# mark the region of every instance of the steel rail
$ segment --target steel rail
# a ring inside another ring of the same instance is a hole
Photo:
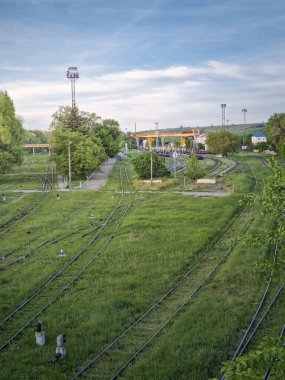
[[[91,227],[92,225],[93,224],[89,223],[74,230],[59,237],[54,239],[50,239],[42,243],[29,251],[9,262],[1,266],[0,265],[0,270],[3,270],[23,260],[30,256],[41,249],[55,244],[79,232],[88,227]],[[6,258],[12,254],[14,252],[1,256],[4,258]]]
[[[53,275],[37,290],[20,305],[11,313],[6,317],[0,321],[0,327],[9,319],[12,317],[19,311],[24,307],[33,299],[39,294],[51,283],[57,278],[68,268],[76,261],[82,256],[82,255],[91,245],[97,238],[107,225],[114,214],[118,209],[122,201],[122,197],[121,197],[117,204],[110,214],[107,217],[105,221],[101,226],[98,232],[92,238],[76,256],[67,263],[57,272]]]
[[[195,290],[190,294],[188,300],[180,305],[172,315],[172,316],[165,321],[144,344],[137,350],[135,354],[133,354],[131,358],[127,361],[124,364],[111,378],[113,380],[117,379],[127,368],[138,356],[162,331],[169,323],[171,323],[178,314],[189,302],[198,292],[212,276],[217,270],[228,255],[236,245],[238,241],[235,241],[218,262],[211,270],[207,275],[199,284]],[[70,379],[73,380],[74,378]]]
[[[45,176],[39,175],[42,185],[42,189],[40,193],[30,204],[23,208],[20,212],[13,216],[11,218],[0,224],[0,235],[2,235],[8,231],[16,222],[21,221],[27,217],[31,211],[33,211],[40,207],[45,199],[45,203],[49,198],[50,197],[53,186],[52,182],[48,179],[48,171]],[[49,183],[49,186],[50,190],[47,197],[46,198],[45,185],[47,183]]]
[[[132,198],[126,208],[121,214],[121,218],[116,224],[115,228],[103,246],[83,267],[61,290],[61,291],[46,304],[27,322],[9,339],[0,347],[0,352],[4,349],[16,338],[21,334],[24,329],[54,302],[82,273],[100,254],[104,248],[108,245],[113,238],[122,221],[126,215],[130,208],[132,203]],[[59,276],[59,273],[62,273],[64,268],[65,270],[67,266],[66,264],[58,273],[50,278],[50,280],[28,299],[8,316],[2,320],[0,326],[14,315],[25,306],[43,290],[46,286],[52,282],[51,279],[53,280]],[[124,197],[122,178],[121,171],[120,172],[121,181],[122,193],[121,191],[122,196],[117,205],[116,208],[117,209],[121,203]],[[109,215],[105,221],[102,226],[106,226],[115,212],[115,208]],[[98,235],[98,232],[84,248],[86,251],[88,247],[89,248]],[[73,263],[77,258],[75,258],[69,263]],[[81,254],[83,253],[81,250]]]
[[[280,294],[284,287],[284,282],[279,288],[268,306],[264,312],[256,325],[245,343],[242,348],[239,345],[239,351],[235,354],[231,360],[235,360],[237,356],[241,356],[245,351],[249,345],[256,333],[258,329],[272,307],[275,302],[278,298]],[[223,375],[221,379],[221,380],[225,380],[227,375]],[[255,317],[256,317],[258,313],[255,313]],[[249,329],[248,328],[247,331],[248,329],[247,333],[248,335]],[[259,308],[258,312],[261,309]],[[255,321],[256,320],[252,321],[255,322]]]
[[[271,275],[269,281],[262,296],[258,306],[241,340],[231,360],[235,360],[237,356],[241,355],[242,351],[242,347],[247,336],[254,322],[255,322],[260,310],[262,307],[268,294],[272,281],[273,272],[272,270]],[[274,252],[274,263],[276,263],[277,254],[278,250],[278,245],[276,242]]]
[[[124,364],[113,376],[112,374],[111,380],[114,380],[118,378],[137,357],[161,332],[175,317],[185,306],[189,301],[200,289],[205,283],[219,267],[226,257],[238,243],[237,239],[228,250],[222,258],[213,268],[210,272],[203,280],[195,290],[190,296],[188,301],[184,302],[173,314],[156,332],[152,335],[148,341],[144,343],[128,361],[124,363]],[[280,293],[284,285],[284,282],[278,291],[270,305],[270,309]],[[263,319],[264,319],[268,311],[264,313]],[[75,380],[74,376],[71,380]],[[276,258],[277,251],[275,256]]]
[[[254,329],[250,335],[243,348],[241,349],[240,354],[241,355],[243,354],[251,341],[256,333],[256,332],[263,321],[268,313],[271,309],[273,305],[278,298],[284,287],[284,282],[279,288],[275,294],[273,298],[268,306],[262,315],[260,319]]]
[[[101,249],[98,251],[96,253],[88,263],[84,265],[84,266],[66,285],[60,290],[58,294],[51,299],[50,299],[48,303],[43,306],[37,313],[33,315],[34,316],[27,321],[13,336],[0,347],[0,351],[2,351],[18,337],[23,331],[25,329],[41,314],[59,298],[78,278],[90,265],[100,254],[107,246],[111,241],[113,238],[130,207],[130,204],[129,207],[126,209],[121,218],[115,229],[109,237]]]
[[[112,378],[113,380],[126,369],[126,368],[144,349],[161,331],[168,323],[172,321],[175,317],[181,310],[190,300],[202,287],[220,265],[225,258],[237,243],[238,242],[234,242],[224,255],[219,261],[211,270],[208,274],[200,283],[197,287],[189,296],[188,300],[181,305],[179,307],[173,314],[152,336],[116,373]],[[145,313],[123,332],[113,341],[109,344],[99,353],[90,361],[75,374],[69,379],[74,380],[80,377],[87,370],[94,364],[98,361],[98,359],[104,355],[108,351],[128,333],[137,325],[144,320],[146,316],[148,316],[153,309],[160,305],[161,302],[171,294],[171,289],[166,295],[162,297],[145,312]]]
[[[272,269],[268,283],[264,291],[260,301],[256,310],[237,348],[234,354],[231,359],[233,361],[237,358],[235,357],[242,355],[250,343],[260,325],[278,297],[283,288],[284,284],[279,288],[273,299],[270,304],[265,311],[257,324],[254,328],[252,332],[248,338],[248,335],[254,324],[267,297],[273,280],[274,269]],[[275,266],[277,261],[278,247],[277,241],[275,244],[273,262]],[[263,188],[265,185],[265,180],[263,175],[261,174],[262,179],[263,183]],[[220,380],[225,380],[227,375],[223,375]]]
[[[280,342],[285,332],[285,322],[284,324],[279,335],[278,342]],[[264,380],[268,380],[270,378],[271,374],[271,369],[267,369],[269,370],[266,372],[264,376]]]
[[[214,244],[209,251],[208,251],[201,257],[197,261],[183,277],[178,281],[162,296],[141,316],[136,320],[114,340],[110,343],[100,352],[92,359],[86,364],[75,374],[71,378],[71,380],[75,380],[79,377],[91,367],[106,353],[112,348],[127,334],[136,326],[141,322],[155,309],[175,291],[190,275],[196,268],[214,249],[219,242],[221,242],[227,233],[232,227],[235,222],[240,219],[242,215],[245,211],[248,206],[247,203],[239,214],[231,223],[227,228],[222,235]],[[180,307],[177,311],[153,336],[149,341],[145,343],[137,353],[130,359],[128,361],[112,378],[116,378],[134,359],[160,332],[162,328],[172,320],[175,316],[185,305],[189,300]],[[211,271],[203,280],[190,298],[196,293],[212,274],[215,271],[225,258],[232,250],[238,242],[238,240],[235,240],[219,262],[213,267]],[[254,190],[256,190],[257,178],[256,179]],[[242,227],[246,228],[247,224]]]

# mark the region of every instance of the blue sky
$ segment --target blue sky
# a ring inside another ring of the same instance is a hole
[[[226,118],[231,123],[241,123],[243,119],[241,109],[247,107],[247,122],[265,122],[273,112],[285,112],[285,0],[280,0],[109,0],[0,0],[0,90],[7,90],[14,102],[17,114],[23,116],[25,129],[48,129],[52,114],[62,105],[71,105],[70,85],[66,77],[67,66],[77,66],[81,77],[76,83],[77,106],[82,110],[94,112],[103,118],[114,118],[119,121],[122,129],[134,130],[135,122],[138,130],[155,128],[155,122],[159,121],[159,128],[166,128],[183,126],[194,127],[221,123],[221,103],[226,103]]]

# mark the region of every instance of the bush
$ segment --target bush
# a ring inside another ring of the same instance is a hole
[[[157,154],[153,153],[146,153],[147,154],[142,154],[132,159],[132,163],[139,178],[142,179],[147,179],[151,177],[151,154],[152,154],[153,168],[153,178],[168,176],[170,175],[169,171],[167,169],[162,160]]]

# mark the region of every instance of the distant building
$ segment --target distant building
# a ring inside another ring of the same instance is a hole
[[[197,136],[195,136],[195,143],[198,144],[203,144],[205,146],[205,150],[207,150],[207,146],[206,142],[207,138],[207,133],[204,132]]]
[[[256,132],[251,138],[252,144],[255,145],[261,142],[267,142],[266,135],[262,132]]]

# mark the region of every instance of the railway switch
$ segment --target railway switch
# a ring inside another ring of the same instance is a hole
[[[43,325],[42,321],[38,321],[35,325],[35,330],[36,344],[40,346],[46,345],[45,344],[45,332],[43,330]]]

